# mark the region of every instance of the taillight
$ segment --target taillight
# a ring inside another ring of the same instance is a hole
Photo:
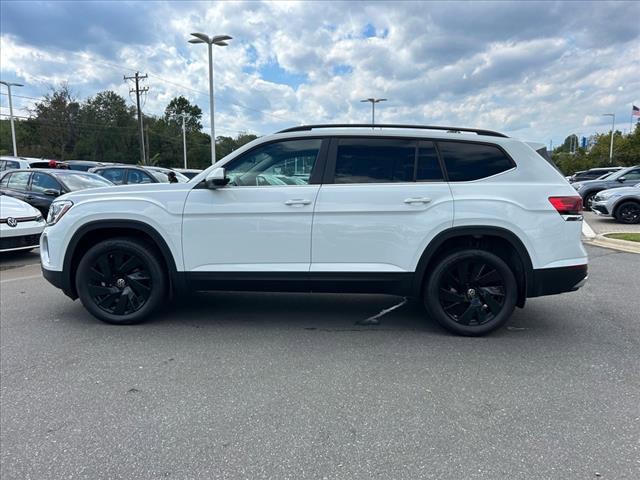
[[[550,202],[558,212],[559,214],[564,215],[579,215],[583,212],[583,207],[582,198],[579,196],[553,196],[548,198]]]

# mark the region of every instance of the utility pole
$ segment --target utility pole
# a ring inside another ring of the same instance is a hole
[[[601,115],[606,116],[611,116],[612,118],[611,136],[610,141],[609,163],[612,164],[613,154],[614,133],[615,129],[615,113],[607,113]]]
[[[5,85],[8,91],[8,95],[10,118],[10,122],[12,138],[13,153],[14,157],[17,157],[17,151],[15,130],[14,123],[13,108],[12,103],[11,86],[23,87],[22,84],[3,81],[0,81],[0,83]]]
[[[184,165],[184,169],[187,169],[187,156],[186,135],[185,114],[183,114],[182,117],[182,123],[183,143],[183,151]]]
[[[146,161],[145,144],[143,124],[143,120],[140,102],[140,94],[148,91],[150,89],[148,87],[144,87],[140,88],[139,81],[149,78],[146,74],[143,76],[139,75],[139,72],[136,72],[134,76],[130,77],[124,76],[124,80],[135,80],[135,88],[130,88],[130,93],[135,93],[136,97],[137,113],[138,117],[140,134],[141,156],[141,161],[144,166],[147,162]]]

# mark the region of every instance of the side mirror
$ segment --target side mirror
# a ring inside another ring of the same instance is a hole
[[[229,182],[229,178],[226,177],[226,173],[224,167],[219,167],[214,169],[208,174],[205,181],[207,188],[212,189],[216,189],[224,186]]]
[[[60,193],[58,190],[50,189],[46,189],[43,193],[48,196],[51,196],[56,197],[60,195]]]
[[[621,183],[625,182],[626,180],[627,179],[623,176],[620,177],[616,180]]]

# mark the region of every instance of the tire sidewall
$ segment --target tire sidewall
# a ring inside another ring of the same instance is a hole
[[[632,205],[636,207],[636,208],[640,208],[640,207],[637,203],[633,202],[624,202],[617,207],[615,217],[618,222],[625,224],[635,224],[640,223],[640,221],[632,222],[627,221],[621,217],[620,213],[625,206]]]
[[[423,296],[426,309],[430,316],[446,329],[457,334],[468,336],[481,336],[498,329],[508,321],[517,303],[518,289],[514,273],[504,260],[492,253],[482,250],[463,250],[451,253],[442,259],[431,271],[427,280]],[[495,318],[480,326],[468,326],[459,324],[449,317],[440,304],[439,291],[440,280],[450,266],[463,259],[479,259],[487,262],[494,266],[503,277],[506,290],[504,304],[501,311]]]
[[[135,240],[127,239],[113,239],[104,241],[90,248],[80,260],[76,274],[76,290],[83,305],[92,315],[101,320],[108,323],[124,325],[138,323],[142,321],[160,305],[165,297],[166,283],[165,274],[158,259],[153,253],[152,246]],[[121,251],[134,254],[143,262],[152,279],[152,291],[146,303],[137,311],[127,315],[114,315],[103,310],[95,304],[89,293],[87,279],[89,270],[99,256],[112,251]]]

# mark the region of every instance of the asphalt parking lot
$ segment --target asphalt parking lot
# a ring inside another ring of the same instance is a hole
[[[597,234],[616,232],[640,232],[640,225],[636,224],[630,225],[617,222],[614,218],[606,216],[600,216],[590,211],[583,213],[585,220],[593,230]]]
[[[360,327],[354,323],[398,302],[390,296],[211,293],[169,307],[148,324],[120,328],[100,323],[41,278],[36,256],[3,258],[0,262],[0,478],[5,479],[111,478],[134,479],[285,478],[584,479],[637,479],[640,475],[640,318],[638,311],[640,256],[590,246],[590,280],[578,293],[529,300],[526,309],[517,311],[508,327],[488,337],[474,339],[451,336],[424,318],[420,306],[412,302],[384,316],[380,326]]]

